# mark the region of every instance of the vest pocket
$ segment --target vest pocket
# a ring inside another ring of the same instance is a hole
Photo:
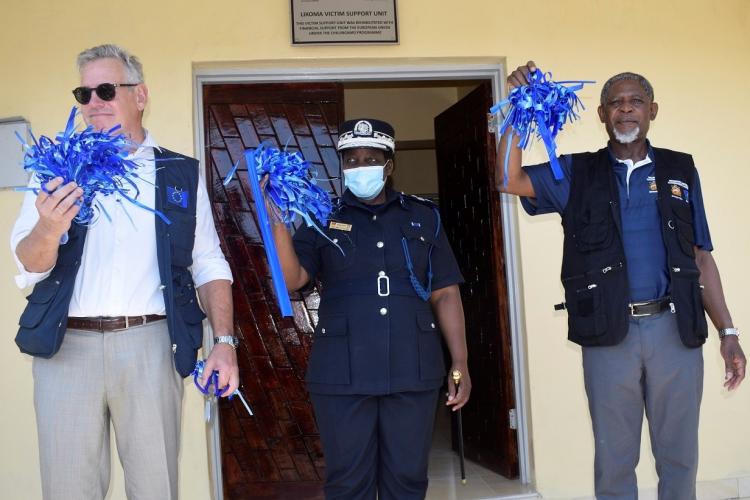
[[[431,311],[427,310],[418,312],[416,318],[418,329],[419,369],[421,380],[429,380],[440,379],[444,377],[446,373],[443,356],[442,346],[438,328],[433,315]]]
[[[33,291],[27,298],[28,303],[19,320],[19,325],[25,328],[34,328],[40,324],[51,304],[59,289],[59,281],[45,280],[36,285]]]
[[[307,370],[307,381],[311,383],[332,384],[349,384],[351,376],[350,371],[349,335],[346,315],[342,314],[320,317],[314,333],[314,340]]]
[[[195,301],[190,301],[183,304],[179,304],[176,306],[183,320],[188,331],[192,346],[196,349],[201,347],[203,343],[203,330],[202,321],[206,316]]]
[[[171,261],[174,266],[184,267],[188,267],[192,265],[192,255],[196,225],[196,217],[173,211],[169,211],[166,215],[172,222],[167,230],[169,235],[171,257]]]
[[[702,290],[699,280],[700,272],[695,269],[683,269],[679,271],[672,271],[672,278],[671,295],[675,305],[681,337],[686,347],[698,347],[704,343],[708,333],[702,297]]]
[[[682,201],[672,200],[670,204],[672,209],[673,217],[668,223],[669,228],[677,233],[677,239],[680,247],[683,252],[690,257],[695,257],[693,220],[691,209],[689,204]]]
[[[175,313],[182,321],[189,335],[192,347],[196,349],[202,347],[203,335],[203,328],[201,323],[206,316],[199,306],[195,287],[189,272],[185,269],[172,266]]]
[[[589,281],[584,277],[565,285],[566,307],[568,311],[569,329],[573,335],[581,337],[596,337],[606,333],[607,319],[602,303],[602,291],[598,284]]]
[[[19,329],[15,340],[21,351],[27,354],[48,358],[54,355],[59,349],[63,340],[66,329],[67,313],[61,316],[62,322],[61,324],[55,316],[54,311],[50,312],[60,287],[60,281],[50,277],[36,285],[32,293],[27,297],[28,303],[19,320]]]
[[[590,252],[601,249],[607,248],[611,245],[613,236],[612,222],[608,206],[597,209],[595,206],[592,210],[587,210],[577,222],[575,232],[573,235],[577,249],[581,252]]]

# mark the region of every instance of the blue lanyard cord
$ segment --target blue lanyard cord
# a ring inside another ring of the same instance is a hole
[[[431,295],[433,274],[432,270],[431,255],[434,248],[434,244],[429,244],[428,257],[427,280],[426,287],[421,284],[414,272],[413,265],[408,247],[408,243],[406,238],[402,237],[401,241],[410,281],[417,295],[424,301],[428,301]],[[435,239],[439,236],[441,220],[438,208],[433,208],[436,218],[436,224]]]

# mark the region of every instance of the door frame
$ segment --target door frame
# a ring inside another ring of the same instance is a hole
[[[392,81],[471,80],[485,79],[491,81],[493,102],[499,102],[506,94],[506,58],[484,58],[470,57],[450,59],[441,58],[347,59],[308,59],[301,61],[251,61],[240,66],[222,66],[193,64],[194,143],[195,153],[201,164],[201,177],[204,183],[205,154],[203,102],[203,85],[226,83],[270,83],[320,81],[354,82],[359,81]],[[502,193],[501,198],[505,262],[511,334],[511,348],[516,407],[519,478],[522,484],[529,484],[533,478],[529,429],[529,407],[525,331],[523,309],[517,206],[517,197]],[[209,436],[209,465],[215,500],[223,500],[218,405],[211,402]],[[204,339],[204,351],[211,349],[214,336],[206,335]]]

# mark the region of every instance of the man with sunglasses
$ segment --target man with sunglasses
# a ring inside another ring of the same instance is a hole
[[[101,500],[108,491],[110,458],[109,439],[110,420],[114,427],[119,455],[124,469],[126,494],[131,499],[177,499],[177,470],[183,378],[192,371],[202,339],[203,304],[216,339],[203,371],[207,375],[218,370],[220,387],[228,386],[225,395],[233,394],[239,383],[232,315],[231,272],[219,246],[205,186],[199,180],[198,161],[159,147],[154,137],[141,126],[148,95],[139,61],[120,47],[102,44],[77,56],[82,85],[73,91],[85,122],[100,131],[116,127],[133,142],[129,156],[138,166],[136,182],[139,202],[166,215],[169,225],[149,211],[111,197],[98,197],[97,204],[108,214],[85,226],[74,222],[82,189],[57,177],[43,186],[30,182],[39,194],[28,193],[10,239],[20,273],[16,280],[21,288],[34,285],[16,340],[22,351],[34,355],[33,370],[43,495],[46,500]]]

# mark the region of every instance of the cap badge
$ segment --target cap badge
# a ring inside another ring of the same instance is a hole
[[[372,126],[370,122],[365,120],[359,120],[355,125],[354,129],[354,133],[359,136],[372,136]]]

